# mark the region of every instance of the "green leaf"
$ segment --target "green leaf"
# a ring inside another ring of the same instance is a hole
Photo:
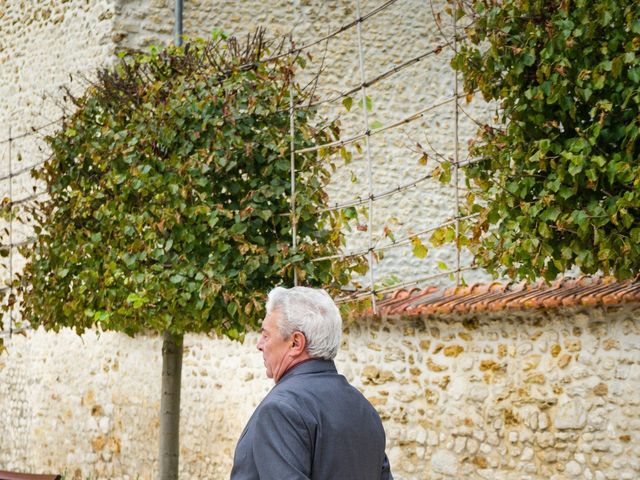
[[[560,208],[556,206],[552,206],[545,209],[540,216],[540,219],[545,222],[548,221],[556,221],[561,212]]]
[[[255,213],[259,216],[259,217],[266,221],[270,219],[268,218],[271,218],[273,214],[272,211],[268,210],[260,210]]]
[[[411,240],[412,247],[412,252],[414,256],[421,259],[426,257],[428,250],[422,243],[419,237],[413,237]]]
[[[533,65],[535,61],[535,54],[534,54],[530,51],[526,53],[522,56],[522,61],[524,65],[529,66]]]
[[[132,293],[127,296],[127,297],[126,301],[132,305],[134,309],[139,309],[143,307],[148,301],[148,299],[144,296],[142,296],[136,293]]]
[[[365,103],[367,111],[371,112],[373,108],[373,103],[370,97],[366,95],[365,99]]]
[[[226,335],[231,339],[234,340],[238,340],[240,339],[240,335],[239,331],[235,328],[231,328],[226,331]]]
[[[349,207],[342,210],[346,218],[351,219],[357,219],[358,216],[357,211],[355,207]]]
[[[249,226],[245,223],[240,222],[233,224],[229,230],[231,234],[242,234],[246,232],[248,227]]]
[[[216,41],[221,40],[225,40],[229,37],[228,36],[224,31],[223,29],[219,28],[214,28],[211,35],[213,40]]]
[[[581,226],[585,226],[588,222],[588,217],[587,213],[582,210],[576,210],[572,212],[571,217],[571,221],[580,227]]]
[[[445,184],[450,182],[451,180],[451,163],[446,161],[441,163],[441,170],[438,176],[438,180],[442,183]]]
[[[345,97],[342,101],[343,106],[345,107],[347,111],[350,111],[352,107],[353,103],[353,99],[350,97]]]

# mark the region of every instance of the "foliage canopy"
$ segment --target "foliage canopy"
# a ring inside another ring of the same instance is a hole
[[[215,331],[236,338],[261,318],[265,292],[278,283],[292,283],[294,268],[304,283],[336,288],[349,280],[351,270],[362,265],[343,261],[310,262],[310,258],[336,254],[342,243],[340,214],[322,210],[328,200],[324,188],[330,177],[331,164],[324,153],[298,154],[295,214],[299,244],[295,250],[291,247],[289,85],[295,93],[295,147],[303,148],[331,141],[338,132],[333,124],[319,124],[314,109],[301,106],[311,94],[293,82],[293,72],[306,62],[284,56],[264,63],[258,60],[271,53],[260,32],[243,43],[219,35],[213,42],[193,41],[181,46],[127,55],[113,68],[102,70],[81,97],[73,99],[75,113],[64,121],[63,129],[47,139],[54,153],[36,177],[46,182],[50,198],[35,207],[37,242],[26,250],[28,262],[24,272],[24,311],[32,323],[50,328],[73,327],[79,332],[95,326],[132,335],[146,329],[174,333]]]
[[[513,277],[554,279],[558,273],[577,265],[585,274],[600,271],[624,279],[640,272],[640,39],[640,3],[634,0],[570,0],[553,1],[531,0],[472,0],[466,13],[475,19],[466,30],[467,39],[452,62],[453,66],[462,72],[466,93],[481,92],[485,99],[497,101],[500,126],[481,126],[471,153],[479,160],[466,170],[467,181],[474,191],[468,197],[468,210],[479,213],[468,236],[479,264],[496,273],[506,273]]]

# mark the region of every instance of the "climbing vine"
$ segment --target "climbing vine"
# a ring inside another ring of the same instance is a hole
[[[504,273],[517,278],[555,278],[557,274],[575,266],[585,273],[603,272],[623,279],[638,274],[640,266],[640,3],[633,0],[475,0],[456,4],[458,14],[465,14],[473,20],[466,30],[466,39],[451,64],[462,73],[467,94],[480,93],[485,99],[497,102],[497,124],[481,126],[471,152],[478,161],[466,169],[467,181],[472,190],[467,197],[468,213],[479,213],[478,218],[468,225],[467,238],[479,264],[496,273]]]

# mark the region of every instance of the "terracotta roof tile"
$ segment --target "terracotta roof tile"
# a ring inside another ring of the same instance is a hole
[[[613,305],[631,303],[640,303],[640,279],[617,281],[610,277],[592,276],[583,276],[578,278],[564,277],[550,285],[541,281],[533,283],[503,283],[497,282],[445,288],[433,287],[395,290],[377,304],[382,315],[412,315],[444,313],[466,313],[471,312],[552,308],[578,306]]]

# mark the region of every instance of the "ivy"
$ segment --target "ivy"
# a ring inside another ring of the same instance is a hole
[[[65,120],[61,130],[47,138],[53,156],[35,176],[47,184],[49,199],[32,210],[40,233],[35,244],[23,250],[28,260],[24,273],[24,315],[34,324],[57,330],[66,325],[80,333],[89,328],[120,331],[133,335],[142,331],[213,332],[237,338],[262,318],[265,293],[279,283],[293,284],[294,270],[302,283],[336,289],[349,280],[353,268],[362,269],[361,260],[312,262],[311,258],[334,255],[344,243],[341,227],[345,220],[337,213],[323,210],[327,205],[326,186],[331,176],[330,151],[297,155],[296,216],[298,248],[291,247],[289,91],[296,68],[287,57],[263,63],[257,60],[272,53],[260,33],[244,44],[220,34],[211,42],[195,40],[182,46],[125,55],[114,68],[104,69],[81,97],[73,98],[75,113]],[[295,147],[301,149],[332,141],[338,131],[335,125],[321,122],[313,108],[296,109]],[[302,106],[310,94],[293,83],[296,103]]]
[[[467,38],[452,62],[453,67],[462,72],[466,94],[480,92],[485,99],[497,102],[497,126],[482,125],[470,152],[479,161],[466,168],[466,180],[474,195],[468,198],[466,213],[479,213],[476,219],[466,226],[467,237],[479,264],[491,271],[517,278],[544,278],[548,280],[575,266],[585,273],[592,274],[601,271],[621,279],[636,275],[640,270],[640,188],[640,5],[634,0],[578,0],[574,1],[510,0],[495,1],[473,0],[467,14],[475,19],[466,29]]]

